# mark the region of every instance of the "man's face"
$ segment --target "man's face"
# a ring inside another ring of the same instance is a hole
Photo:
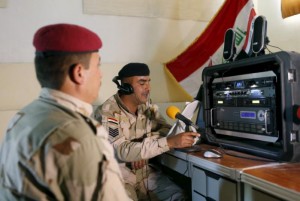
[[[134,90],[134,92],[132,95],[135,99],[137,105],[146,103],[149,99],[151,86],[150,88],[150,82],[151,80],[149,76],[133,76],[132,78],[131,76],[131,81],[130,83],[132,86]]]
[[[100,55],[97,53],[92,53],[90,63],[89,69],[86,69],[86,80],[85,91],[88,104],[89,103],[91,103],[97,99],[99,90],[102,82],[102,72],[100,68]]]

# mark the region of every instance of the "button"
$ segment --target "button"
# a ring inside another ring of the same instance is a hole
[[[296,115],[299,120],[300,120],[300,107],[298,105],[297,112],[296,114],[298,115]]]
[[[293,108],[293,122],[297,124],[300,124],[300,106],[298,105],[294,105]]]

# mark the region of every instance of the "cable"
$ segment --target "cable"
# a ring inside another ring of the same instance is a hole
[[[265,48],[268,50],[269,54],[270,54],[274,53],[267,47]]]
[[[184,176],[188,171],[189,167],[188,158],[188,154],[186,152],[186,157],[187,165],[186,169],[183,173]]]
[[[150,173],[149,171],[149,175],[147,175],[148,169],[148,165],[147,163],[145,170],[146,168],[146,175],[145,173],[146,179],[145,177],[146,181],[146,185],[144,181],[143,180],[144,187],[146,191],[147,195],[147,196],[149,199],[151,201],[151,197],[149,187],[148,189],[149,185],[149,178],[148,180]],[[143,174],[143,168],[142,170],[142,176]],[[144,176],[143,179],[144,180]]]
[[[279,49],[279,50],[283,51],[285,51],[280,48],[279,47],[268,44],[267,46],[268,46]]]

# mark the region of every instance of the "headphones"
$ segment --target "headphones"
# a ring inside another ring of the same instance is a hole
[[[121,84],[117,81],[120,80],[118,76],[116,76],[111,80],[117,85],[117,89],[118,88],[120,93],[122,94],[129,95],[133,93],[134,91],[133,87],[128,83],[123,83]]]

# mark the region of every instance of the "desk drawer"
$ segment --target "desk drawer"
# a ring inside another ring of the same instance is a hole
[[[262,191],[254,187],[247,184],[244,184],[244,201],[259,201],[263,200],[270,201],[283,201],[283,200],[272,195],[268,193]]]
[[[188,162],[185,160],[179,158],[172,155],[167,154],[163,154],[160,156],[160,160],[161,164],[165,166],[170,168],[170,169],[174,170],[179,173],[185,176],[189,176],[188,169]]]
[[[207,201],[206,197],[205,197],[201,195],[196,192],[192,192],[192,200],[195,201]]]
[[[228,179],[227,179],[209,171],[199,168],[198,166],[192,165],[191,168],[192,187],[192,191],[193,197],[198,197],[200,196],[195,194],[199,194],[207,198],[209,198],[218,201],[236,201],[237,199],[237,183]]]

